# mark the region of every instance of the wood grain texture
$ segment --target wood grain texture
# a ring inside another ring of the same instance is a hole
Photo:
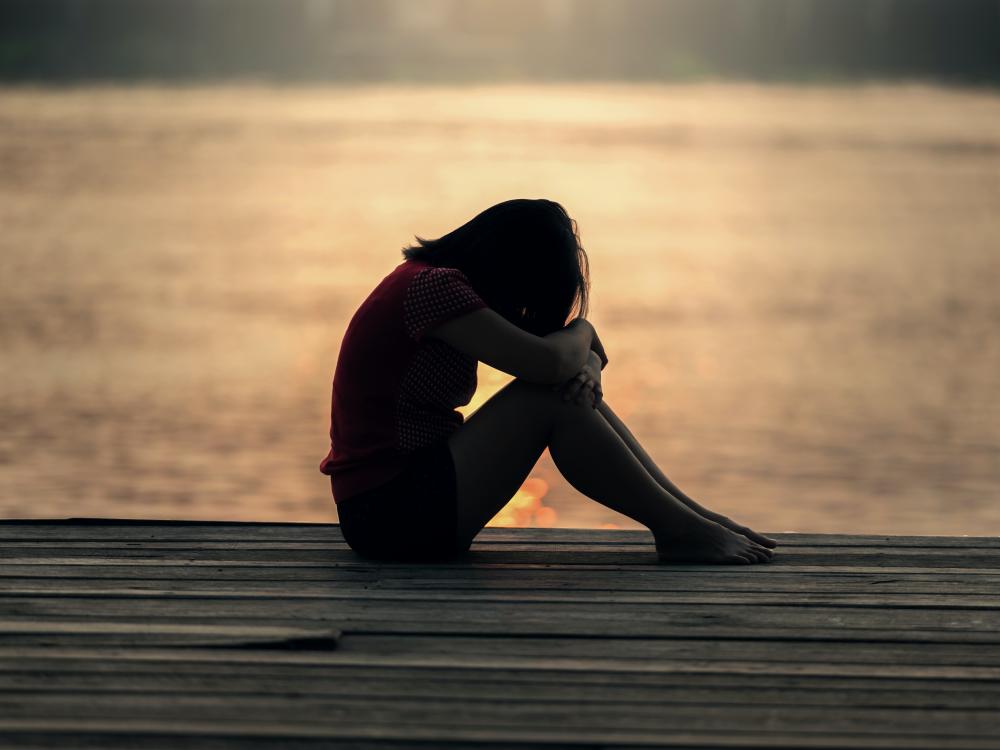
[[[658,565],[648,531],[485,528],[467,555],[449,562],[413,564],[365,560],[348,548],[336,525],[81,520],[0,522],[0,746],[12,747],[400,748],[649,747],[750,748],[1000,748],[1000,539],[989,537],[916,537],[774,534],[781,546],[771,564],[748,566]]]

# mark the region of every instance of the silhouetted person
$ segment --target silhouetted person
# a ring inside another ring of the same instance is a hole
[[[404,261],[381,281],[353,316],[342,342],[332,386],[331,448],[320,469],[329,475],[345,541],[359,554],[372,558],[443,559],[465,552],[477,534],[515,494],[546,447],[561,473],[579,492],[647,526],[653,533],[660,560],[672,562],[749,563],[769,560],[776,542],[698,504],[670,482],[603,398],[601,372],[609,361],[599,336],[587,319],[590,268],[574,222],[558,202],[517,199],[498,203],[438,240],[421,240],[403,249]],[[468,404],[476,388],[477,360],[516,377],[466,420],[454,409]]]

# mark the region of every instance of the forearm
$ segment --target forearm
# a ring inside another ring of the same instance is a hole
[[[552,345],[554,364],[554,370],[553,383],[562,383],[575,375],[589,360],[590,349],[593,338],[593,330],[588,321],[581,319],[577,319],[567,326],[544,337]]]

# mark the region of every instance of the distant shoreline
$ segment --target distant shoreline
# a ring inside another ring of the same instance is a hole
[[[946,90],[974,93],[991,93],[1000,91],[1000,81],[976,82],[929,78],[888,78],[866,77],[851,78],[777,79],[766,80],[730,77],[708,77],[681,79],[612,79],[608,78],[544,80],[520,79],[471,80],[345,79],[281,79],[262,77],[149,78],[7,79],[0,76],[0,89],[17,90],[46,90],[61,91],[88,88],[114,90],[138,89],[187,91],[224,88],[270,91],[281,90],[360,90],[409,88],[420,90],[557,88],[564,90],[596,88],[637,89],[673,89],[717,86],[734,88],[779,90],[786,89],[883,89]]]

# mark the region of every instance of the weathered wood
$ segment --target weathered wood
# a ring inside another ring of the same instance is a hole
[[[301,747],[337,745],[352,747],[646,747],[999,748],[996,724],[1000,699],[1000,539],[981,537],[908,537],[776,534],[781,546],[773,563],[754,566],[658,565],[648,531],[484,529],[468,555],[448,562],[420,564],[369,561],[349,550],[335,525],[97,521],[0,523],[0,743],[7,747]]]
[[[847,687],[829,678],[818,677],[780,680],[780,676],[732,674],[697,682],[689,676],[656,675],[658,682],[643,682],[606,672],[591,673],[550,671],[541,673],[517,670],[433,669],[386,669],[368,665],[351,669],[312,670],[308,680],[308,694],[327,698],[371,695],[386,698],[414,696],[445,701],[458,698],[522,703],[542,700],[569,705],[578,701],[600,701],[613,704],[787,705],[819,707],[834,707],[990,710],[995,708],[999,690],[984,687],[940,690],[927,682],[897,680],[891,688],[872,682]],[[301,670],[242,670],[222,669],[193,671],[174,665],[169,671],[45,670],[0,671],[0,694],[53,692],[59,694],[140,692],[144,694],[183,695],[298,696],[304,691]]]
[[[108,557],[125,558],[160,558],[197,556],[202,559],[230,559],[323,561],[348,555],[357,557],[345,542],[337,540],[315,543],[222,541],[153,541],[149,542],[109,540],[103,542],[57,541],[43,543],[5,542],[0,549],[0,559],[27,559]],[[775,552],[783,559],[797,563],[821,557],[826,560],[856,561],[889,558],[899,564],[933,561],[945,565],[958,562],[996,567],[1000,566],[1000,549],[976,547],[902,547],[873,545],[866,547],[851,546],[835,547],[802,544],[794,546],[780,546]],[[538,544],[495,542],[477,539],[471,551],[457,563],[487,557],[509,557],[513,554],[547,555],[549,560],[557,563],[588,562],[587,556],[600,560],[619,555],[622,564],[648,563],[650,554],[655,558],[653,544],[565,543],[549,548]]]
[[[91,598],[84,597],[4,597],[3,604],[9,619],[90,618],[99,610],[101,620],[182,622],[207,618],[238,621],[289,618],[337,623],[342,630],[440,634],[451,633],[579,635],[650,637],[739,637],[856,640],[971,642],[1000,644],[1000,612],[953,608],[927,609],[882,609],[821,606],[762,606],[625,604],[603,607],[577,603],[476,601],[409,601],[403,609],[396,600],[210,599]]]
[[[886,676],[881,669],[885,665],[912,667],[1000,667],[1000,649],[987,649],[976,644],[914,643],[868,643],[834,644],[805,641],[686,639],[507,637],[498,636],[489,638],[489,655],[492,660],[537,658],[579,660],[612,659],[615,671],[635,671],[633,661],[652,659],[760,662],[780,671],[788,665],[807,665],[836,672],[838,664],[850,664],[853,673],[866,669],[866,674]],[[234,664],[255,663],[271,665],[302,661],[296,654],[252,653],[209,655],[202,652],[187,655],[178,650],[163,651],[143,644],[131,649],[112,648],[107,639],[116,636],[179,632],[166,628],[144,628],[138,625],[87,623],[78,629],[75,623],[53,623],[53,627],[40,626],[29,634],[97,636],[89,647],[81,640],[49,648],[14,648],[9,632],[0,642],[0,671],[16,669],[29,662],[53,670],[56,666],[90,668],[103,665],[112,670],[115,664],[169,662],[171,669],[188,661],[200,665],[210,658],[216,670],[223,661]],[[439,636],[348,633],[340,640],[337,655],[312,654],[315,666],[346,667],[348,659],[370,654],[400,658],[433,657],[435,666],[463,665],[481,655],[484,645],[481,636]],[[931,670],[934,679],[945,674],[969,679],[996,674],[993,670]]]
[[[797,565],[769,563],[765,566],[733,565],[706,566],[698,565],[658,565],[654,563],[624,565],[614,564],[596,564],[560,565],[556,563],[522,563],[504,562],[494,559],[464,563],[465,568],[486,574],[492,572],[532,574],[539,570],[572,573],[582,577],[592,574],[641,572],[654,571],[662,575],[701,573],[722,576],[738,571],[741,575],[759,576],[761,566],[775,569],[770,575],[830,574],[895,576],[901,574],[931,575],[936,574],[961,576],[968,581],[973,581],[984,575],[992,582],[997,576],[997,568],[916,567],[841,565],[831,562],[825,565]],[[307,562],[273,560],[256,564],[250,561],[206,560],[191,558],[172,558],[164,563],[159,560],[131,559],[126,563],[129,568],[194,567],[207,568],[214,572],[224,572],[228,568],[246,569],[248,577],[267,576],[279,569],[298,571],[338,568],[345,571],[406,570],[417,573],[456,568],[456,563],[429,564],[377,562],[351,559],[323,564]],[[117,559],[66,558],[55,563],[51,560],[40,561],[43,565],[88,568],[113,566]],[[0,561],[0,570],[20,575],[35,565],[30,559]]]
[[[722,706],[782,705],[818,708],[910,709],[990,711],[996,707],[997,693],[966,690],[941,693],[931,689],[903,692],[869,689],[848,690],[834,689],[767,688],[737,679],[721,684],[698,688],[679,680],[674,684],[654,687],[617,683],[585,684],[569,679],[560,683],[505,680],[490,669],[463,680],[432,678],[420,672],[376,680],[366,676],[352,677],[349,686],[338,678],[311,677],[307,688],[310,695],[326,699],[356,698],[368,696],[384,699],[400,699],[417,695],[443,703],[456,700],[496,701],[511,704],[546,702],[564,706],[593,702],[624,705],[649,704],[664,706],[686,704]],[[107,696],[140,692],[146,696],[159,695],[168,700],[176,696],[268,696],[295,698],[303,693],[301,675],[283,679],[272,676],[244,677],[164,674],[118,676],[120,675],[14,675],[0,681],[0,694],[101,694]]]
[[[298,545],[292,542],[248,543],[235,541],[185,542],[159,541],[147,543],[137,542],[108,541],[104,543],[61,542],[22,544],[7,541],[0,549],[3,553],[2,559],[40,561],[46,559],[105,557],[122,558],[143,558],[198,557],[202,559],[257,560],[281,559],[319,562],[357,556],[344,542],[336,541]],[[475,543],[470,552],[451,563],[474,562],[487,558],[499,559],[547,554],[549,563],[606,562],[618,555],[620,564],[648,564],[654,545],[614,544],[563,544],[549,548],[534,544],[494,543],[483,541]],[[1000,551],[982,548],[935,548],[851,547],[833,548],[801,545],[793,547],[780,547],[775,551],[784,559],[796,562],[817,557],[855,562],[876,557],[915,562],[922,560],[949,561],[963,560],[969,563],[996,562],[1000,557]]]
[[[326,680],[349,691],[356,678],[390,686],[410,679],[427,687],[434,681],[477,685],[476,690],[507,684],[540,685],[558,684],[666,688],[677,691],[726,689],[735,691],[790,690],[801,692],[806,703],[811,692],[834,691],[845,696],[857,691],[887,694],[887,700],[907,701],[906,695],[934,694],[956,701],[965,696],[995,700],[1000,684],[987,670],[930,669],[921,671],[899,667],[894,674],[887,674],[874,665],[865,670],[854,664],[839,675],[837,666],[815,664],[804,670],[778,663],[753,667],[747,661],[711,665],[704,661],[670,662],[670,668],[650,669],[611,659],[553,659],[543,655],[533,658],[491,659],[487,665],[463,657],[448,665],[441,659],[409,662],[405,661],[373,663],[361,659],[357,653],[345,658],[334,658],[334,652],[317,652],[311,660],[304,652],[284,651],[159,650],[140,647],[135,649],[26,649],[25,662],[0,671],[0,679],[7,681],[26,674],[33,679],[104,675],[109,681],[134,675],[154,678],[191,677],[235,684],[244,679],[272,680],[275,687],[287,680],[300,686]]]
[[[296,665],[306,675],[332,664],[401,669],[451,668],[465,670],[515,670],[532,673],[562,671],[584,674],[605,674],[637,680],[644,675],[666,676],[688,683],[700,677],[731,680],[736,684],[747,679],[773,678],[786,681],[778,684],[801,684],[802,680],[823,679],[874,681],[876,686],[921,681],[936,688],[953,689],[956,684],[964,689],[974,689],[986,684],[995,685],[998,680],[998,667],[909,664],[867,664],[848,661],[837,663],[725,659],[657,658],[621,657],[612,650],[606,654],[601,643],[593,643],[589,651],[578,655],[548,654],[442,653],[441,646],[425,653],[369,652],[338,648],[334,651],[187,649],[181,648],[166,650],[131,646],[112,648],[97,646],[84,648],[50,647],[10,647],[3,653],[12,654],[14,649],[24,658],[53,658],[56,653],[76,662],[101,658],[113,662],[129,660],[162,666],[165,672],[178,660],[197,658],[201,664],[222,670],[233,664]]]
[[[242,540],[283,541],[297,543],[342,541],[339,525],[314,523],[148,521],[124,519],[78,519],[60,520],[42,519],[38,520],[13,520],[0,523],[0,541],[24,541],[32,539],[89,540],[153,539],[238,541]],[[979,547],[989,549],[1000,549],[1000,537],[954,536],[908,536],[784,533],[765,532],[785,546],[874,547],[889,544],[896,548],[914,547],[951,548]],[[544,529],[487,527],[477,537],[476,542],[539,543],[550,549],[566,543],[651,545],[654,538],[645,530],[583,529]]]
[[[356,679],[389,686],[403,679],[467,683],[488,687],[495,683],[560,684],[686,689],[695,686],[741,690],[755,687],[773,689],[896,692],[998,695],[1000,684],[995,678],[996,669],[967,664],[906,666],[884,658],[871,664],[811,659],[776,661],[761,653],[684,655],[661,650],[650,653],[658,659],[671,659],[670,669],[652,670],[629,661],[640,657],[619,653],[614,648],[598,659],[593,648],[574,657],[568,648],[553,656],[540,649],[533,654],[491,654],[487,665],[474,653],[457,653],[452,661],[438,648],[432,661],[423,653],[411,661],[394,651],[399,661],[391,661],[383,654],[380,661],[365,661],[354,647],[346,656],[332,651],[308,652],[314,659],[293,658],[306,655],[305,650],[240,649],[235,651],[140,646],[112,649],[104,645],[93,648],[25,648],[17,660],[5,657],[0,665],[0,680],[5,685],[30,679],[44,683],[52,680],[106,676],[110,680],[138,677],[153,679],[205,678],[221,686],[228,680],[272,680],[275,687],[308,676],[310,681],[325,680],[348,691]]]
[[[89,566],[34,566],[0,567],[0,591],[13,592],[18,586],[73,586],[85,591],[87,586],[120,585],[139,590],[158,589],[168,591],[187,588],[254,591],[272,586],[293,595],[298,591],[346,589],[469,591],[589,591],[686,592],[832,593],[931,594],[938,596],[995,596],[1000,589],[1000,574],[981,573],[973,577],[961,574],[904,572],[890,574],[820,572],[790,573],[783,567],[770,567],[766,576],[748,576],[744,568],[735,568],[729,576],[724,571],[684,568],[683,575],[664,575],[663,569],[612,569],[590,570],[583,576],[573,569],[532,569],[529,575],[512,575],[510,568],[372,566],[362,569],[337,566],[279,567],[229,566],[218,567],[166,565],[154,568],[129,565]]]
[[[330,698],[308,694],[289,695],[146,694],[133,692],[90,693],[46,691],[29,694],[0,694],[0,722],[45,717],[52,719],[90,719],[96,711],[107,719],[132,720],[138,718],[184,720],[196,713],[203,720],[246,722],[248,727],[271,723],[270,716],[280,715],[282,720],[335,730],[347,725],[368,726],[392,716],[395,723],[418,727],[479,728],[496,727],[498,712],[511,727],[540,726],[558,717],[578,731],[600,731],[612,727],[622,732],[651,731],[709,731],[723,729],[735,732],[749,723],[764,719],[769,730],[777,732],[810,732],[819,720],[833,732],[904,736],[952,735],[942,725],[960,724],[963,737],[995,738],[996,716],[990,712],[961,709],[866,707],[842,707],[834,712],[822,707],[788,705],[724,706],[697,704],[606,703],[602,700],[578,701],[571,705],[539,698],[535,701],[451,699],[446,702],[420,696],[341,696]]]
[[[234,576],[221,578],[144,576],[141,569],[126,578],[124,569],[114,569],[114,576],[0,576],[0,596],[40,596],[58,594],[125,596],[130,595],[200,595],[327,598],[334,592],[345,597],[368,592],[387,594],[397,593],[413,596],[448,593],[452,596],[531,593],[538,597],[558,599],[585,597],[591,602],[613,591],[621,595],[643,595],[665,602],[669,596],[698,595],[702,603],[717,595],[768,596],[824,597],[880,598],[889,606],[911,603],[917,596],[936,606],[952,603],[990,606],[1000,593],[998,584],[969,583],[963,580],[940,581],[871,575],[810,580],[806,574],[797,577],[731,578],[686,576],[680,579],[662,577],[656,581],[619,574],[583,581],[567,574],[541,575],[524,580],[510,577],[468,579],[385,577],[341,575],[335,570],[324,576],[291,576],[259,579]]]
[[[425,726],[409,724],[379,716],[365,724],[343,723],[326,725],[303,722],[288,723],[231,721],[131,719],[116,720],[63,718],[15,720],[0,719],[0,733],[21,745],[59,739],[58,747],[108,747],[125,737],[124,747],[152,747],[158,741],[161,747],[244,747],[246,742],[262,742],[266,748],[328,747],[333,740],[337,747],[386,749],[404,746],[445,748],[508,748],[539,747],[564,749],[613,747],[617,750],[635,750],[652,747],[689,748],[776,747],[833,750],[840,748],[885,748],[921,750],[993,750],[998,746],[993,738],[937,733],[898,736],[893,734],[821,733],[814,727],[804,732],[749,731],[745,729],[727,732],[721,729],[663,731],[613,727],[575,731],[563,729],[559,716],[528,723],[510,721],[484,728],[444,725]],[[64,738],[71,743],[82,736],[87,738],[84,745],[63,745]],[[759,723],[767,727],[770,717],[759,713]],[[313,739],[318,745],[303,745]]]
[[[135,587],[126,585],[110,588],[102,581],[90,579],[69,584],[64,581],[46,581],[43,585],[28,583],[15,587],[0,580],[0,597],[35,598],[55,598],[60,597],[126,599],[216,599],[347,600],[445,602],[499,602],[522,603],[535,602],[597,604],[718,604],[730,606],[786,606],[788,601],[786,592],[762,592],[746,588],[740,591],[633,591],[602,589],[583,591],[517,589],[513,590],[411,590],[401,587],[390,589],[361,586],[342,586],[333,590],[329,585],[266,587],[234,584],[207,586],[177,583],[170,587]],[[821,605],[886,609],[898,608],[1000,610],[1000,592],[983,592],[973,595],[900,593],[888,594],[877,588],[861,594],[797,592],[797,606]]]

